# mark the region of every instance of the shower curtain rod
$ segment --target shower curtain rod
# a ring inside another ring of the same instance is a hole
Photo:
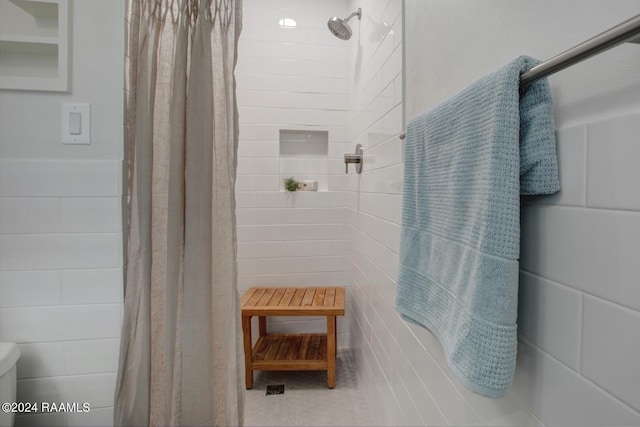
[[[640,37],[636,37],[640,34],[640,14],[639,14],[563,52],[521,74],[520,85],[522,87],[534,81],[552,74],[569,67],[575,64],[612,48],[626,42],[640,43]],[[399,136],[400,139],[405,139],[407,132],[402,132]]]

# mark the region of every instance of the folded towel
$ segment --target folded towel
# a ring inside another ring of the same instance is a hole
[[[404,163],[404,183],[399,275],[396,299],[397,310],[405,316],[430,329],[441,342],[449,364],[462,383],[476,393],[495,398],[504,396],[511,383],[515,367],[517,340],[516,333],[520,226],[519,213],[519,195],[548,194],[559,190],[551,97],[546,79],[536,81],[519,93],[519,74],[537,64],[536,60],[523,56],[481,79],[431,110],[412,119],[407,128]]]

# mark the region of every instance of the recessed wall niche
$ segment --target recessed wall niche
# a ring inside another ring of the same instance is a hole
[[[284,179],[292,176],[299,181],[317,181],[317,191],[328,191],[328,131],[287,130],[282,129],[279,136],[280,172],[280,181],[282,183]],[[313,188],[313,183],[309,183],[309,188]],[[281,190],[284,191],[283,184],[281,184]]]
[[[0,89],[34,90],[43,91],[68,91],[69,5],[68,0],[0,0]]]
[[[322,158],[326,158],[328,154],[328,131],[314,131],[292,130],[280,130],[280,157],[292,157],[311,158],[315,157]]]

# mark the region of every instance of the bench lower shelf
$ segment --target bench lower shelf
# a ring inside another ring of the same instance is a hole
[[[321,333],[309,333],[307,334],[270,334],[259,337],[253,348],[251,370],[328,370],[327,347],[327,334]]]

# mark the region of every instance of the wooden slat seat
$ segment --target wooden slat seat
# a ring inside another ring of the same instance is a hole
[[[256,287],[248,290],[241,298],[242,320],[245,356],[246,387],[251,388],[253,384],[253,370],[327,370],[328,384],[329,388],[335,387],[336,321],[336,316],[344,315],[345,295],[345,287],[300,287],[262,288]],[[266,316],[327,316],[327,333],[303,334],[266,334]],[[258,316],[260,336],[252,348],[251,329],[251,316]]]

